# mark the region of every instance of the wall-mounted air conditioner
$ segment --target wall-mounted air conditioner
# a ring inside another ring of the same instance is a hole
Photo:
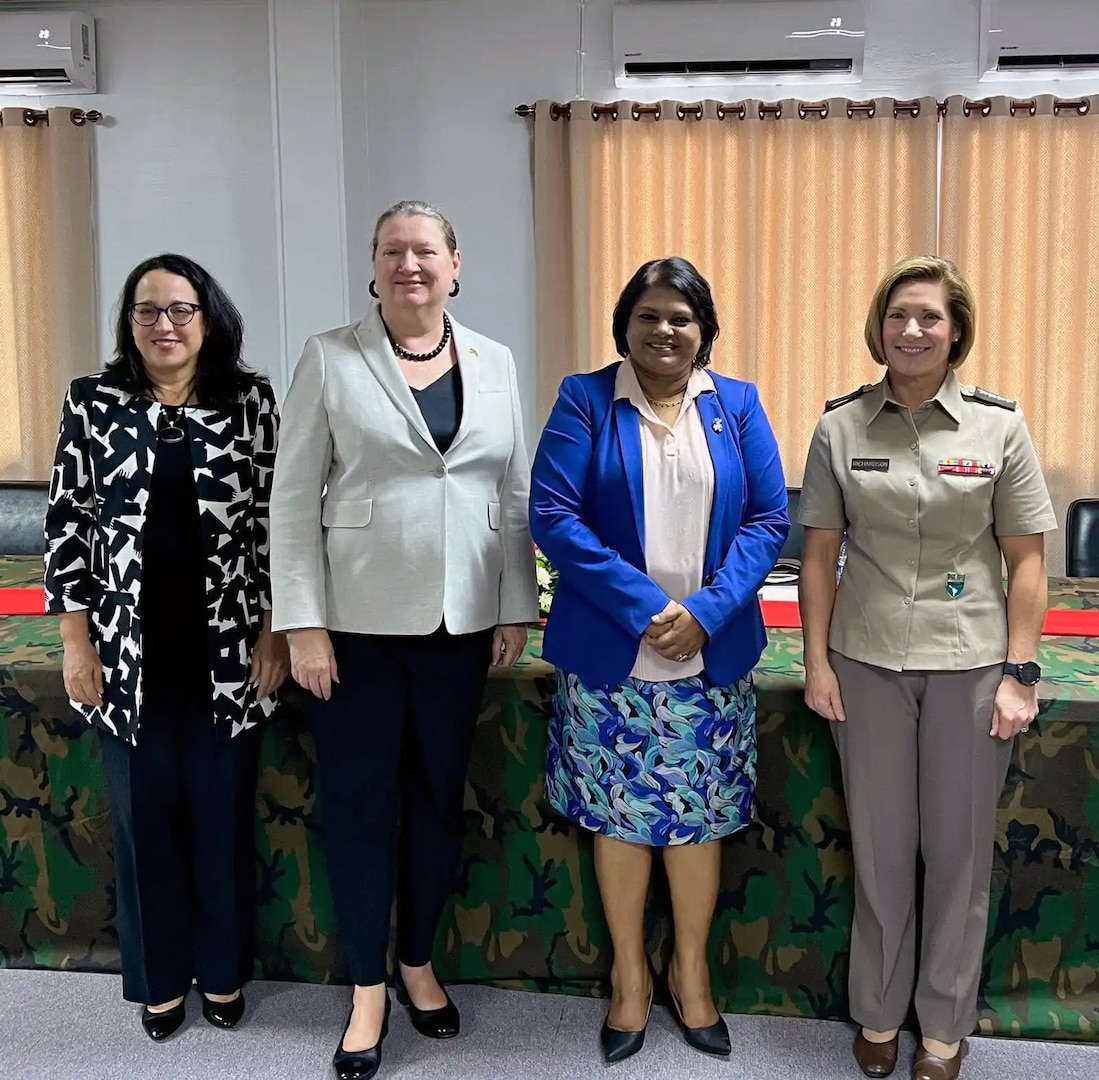
[[[613,40],[616,85],[623,88],[641,85],[704,86],[803,83],[855,83],[861,79],[864,47],[863,0],[660,0],[656,2],[616,2],[613,7]]]
[[[1043,80],[1099,76],[1099,0],[982,0],[980,16],[980,41],[979,76],[989,79],[1019,78]]]
[[[92,93],[96,92],[95,34],[93,18],[76,12],[3,13],[0,9],[0,94],[34,95]]]

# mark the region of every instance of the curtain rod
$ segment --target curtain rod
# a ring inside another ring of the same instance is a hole
[[[1054,116],[1068,110],[1084,116],[1090,111],[1091,103],[1087,98],[1075,99],[1055,99],[1053,106]],[[828,117],[831,108],[828,102],[799,102],[795,104],[801,120],[811,116],[821,119]],[[984,118],[991,113],[993,99],[963,99],[961,109],[966,117],[977,111]],[[630,104],[629,114],[634,121],[646,116],[661,119],[661,105],[654,103],[635,103]],[[846,101],[846,113],[850,119],[859,113],[873,118],[877,111],[877,101]],[[740,119],[746,119],[747,109],[745,101],[717,103],[716,114],[721,121],[729,114],[735,114]],[[619,119],[619,106],[615,103],[593,103],[590,108],[593,120],[604,118]],[[680,103],[675,105],[676,117],[682,121],[689,115],[700,121],[705,113],[702,103]],[[904,112],[913,118],[920,115],[921,103],[918,99],[893,102],[893,114],[895,118]],[[1033,117],[1037,111],[1036,99],[1017,100],[1008,98],[1010,115],[1014,116],[1021,111]],[[780,119],[784,113],[782,103],[760,103],[757,108],[760,119]],[[550,102],[550,120],[572,119],[572,103]],[[513,109],[516,116],[533,119],[536,115],[536,105],[521,104]],[[948,101],[938,100],[937,110],[940,117],[949,113]]]
[[[104,119],[103,114],[97,110],[86,111],[79,109],[71,109],[69,116],[71,123],[76,126],[83,126],[87,123],[96,124]],[[40,123],[49,125],[49,114],[48,110],[23,109],[22,114],[22,120],[25,125],[33,127]],[[3,122],[0,116],[0,126]]]

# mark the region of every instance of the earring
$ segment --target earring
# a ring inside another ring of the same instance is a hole
[[[460,283],[456,278],[449,293],[449,297],[455,297],[459,294],[460,290]]]
[[[376,289],[376,280],[372,279],[368,286],[368,290],[371,296],[375,298],[379,298],[379,295]]]

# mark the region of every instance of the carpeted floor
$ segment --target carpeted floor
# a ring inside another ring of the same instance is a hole
[[[156,1045],[139,1028],[139,1008],[123,1001],[117,976],[0,969],[0,1079],[5,1080],[123,1080],[335,1080],[330,1058],[346,1018],[350,997],[348,988],[259,982],[248,987],[248,1009],[239,1029],[226,1033],[205,1024],[194,992],[188,999],[189,1018],[176,1037]],[[596,1037],[606,1008],[605,1001],[457,986],[451,993],[463,1014],[461,1037],[441,1044],[422,1038],[412,1029],[404,1011],[395,1006],[390,1036],[385,1042],[380,1080],[570,1080],[588,1076],[619,1080],[824,1080],[862,1077],[850,1054],[852,1028],[838,1023],[737,1015],[728,1016],[734,1050],[730,1060],[711,1060],[686,1047],[667,1010],[655,1007],[644,1049],[635,1058],[609,1069],[602,1064]],[[1099,1075],[1099,1045],[1043,1043],[1001,1039],[974,1039],[961,1074],[967,1080],[1095,1080]],[[914,1039],[905,1034],[896,1078],[907,1080]]]

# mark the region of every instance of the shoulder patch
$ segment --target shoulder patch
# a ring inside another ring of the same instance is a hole
[[[824,408],[824,412],[826,413],[858,399],[875,388],[878,384],[866,384],[851,393],[827,401]]]
[[[979,387],[971,388],[964,388],[960,391],[963,399],[976,402],[983,405],[993,406],[1005,409],[1009,411],[1015,411],[1018,403],[1013,399],[997,394]]]

